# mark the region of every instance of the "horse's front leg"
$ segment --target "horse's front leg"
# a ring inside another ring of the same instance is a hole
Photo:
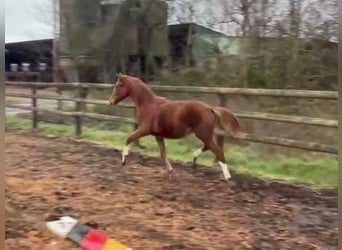
[[[164,141],[165,140],[161,137],[155,136],[157,137],[155,137],[159,147],[160,151],[160,155],[166,167],[170,177],[170,173],[171,174],[173,170],[172,166],[168,160],[167,157],[166,153],[166,149]]]
[[[132,135],[127,138],[126,143],[123,149],[122,154],[122,165],[123,167],[126,163],[126,158],[129,153],[130,148],[132,143],[133,143],[138,140],[138,139],[143,137],[149,134],[149,130],[145,127],[138,127],[137,129]]]
[[[208,150],[208,148],[204,145],[193,153],[193,158],[192,167],[196,167],[197,165],[197,160],[200,155],[204,152]]]

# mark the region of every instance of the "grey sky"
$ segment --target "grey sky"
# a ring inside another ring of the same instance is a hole
[[[52,4],[53,0],[5,0],[5,20],[6,24],[5,39],[5,43],[41,39],[53,38],[53,23]],[[170,4],[170,8],[173,15],[169,16],[169,23],[188,22],[195,22],[213,28],[229,35],[238,35],[239,31],[238,26],[232,23],[217,24],[222,22],[222,20],[227,18],[227,11],[230,12],[233,8],[232,4],[235,0],[176,0],[174,4]],[[323,5],[322,0],[303,0],[303,6],[316,6],[315,9],[322,15],[320,21],[333,18],[333,13]],[[273,8],[273,16],[282,18],[286,14],[287,8],[285,3],[289,1],[278,0]],[[194,15],[190,15],[188,3],[192,4]],[[238,15],[235,18],[239,19],[242,17]],[[314,23],[319,21],[315,18]],[[335,37],[331,40],[337,40]]]
[[[52,38],[53,36],[53,28],[52,11],[50,3],[51,0],[5,0],[5,43],[24,41],[41,39]]]

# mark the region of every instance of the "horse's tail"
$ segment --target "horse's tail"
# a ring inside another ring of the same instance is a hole
[[[212,107],[212,110],[215,115],[216,119],[216,121],[221,129],[227,132],[229,132],[235,137],[240,139],[245,138],[246,134],[243,130],[241,125],[237,117],[229,110],[225,108],[221,107]]]

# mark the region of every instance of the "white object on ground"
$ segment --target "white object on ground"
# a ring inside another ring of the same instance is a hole
[[[51,221],[46,223],[47,227],[54,233],[57,235],[58,235],[63,238],[66,238],[67,235],[71,230],[77,223],[78,221],[75,219],[71,217],[67,216],[64,216],[59,219],[60,220]]]

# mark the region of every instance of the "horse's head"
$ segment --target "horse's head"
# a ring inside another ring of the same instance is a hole
[[[123,100],[128,97],[132,98],[133,102],[137,105],[145,104],[151,101],[155,95],[150,87],[138,78],[123,74],[119,73],[117,76],[117,81],[114,88],[111,96],[109,99],[110,105],[115,105]]]
[[[118,75],[117,73],[117,80],[115,84],[115,86],[109,100],[110,105],[115,105],[117,104],[129,96],[130,96],[130,81],[123,74],[119,73]]]

